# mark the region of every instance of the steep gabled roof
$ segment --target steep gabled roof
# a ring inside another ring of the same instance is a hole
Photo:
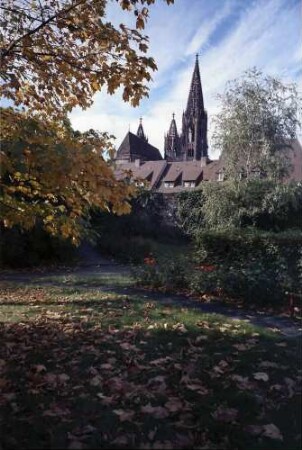
[[[162,175],[167,164],[165,160],[159,161],[149,161],[145,162],[138,166],[133,162],[132,163],[118,164],[116,169],[115,174],[118,179],[124,178],[127,171],[131,171],[133,178],[148,180],[150,189],[156,188],[159,181]]]
[[[153,161],[161,160],[163,159],[161,155],[159,150],[134,134],[129,131],[125,137],[117,152],[117,159],[130,159],[132,160],[137,159]]]
[[[162,181],[172,182],[177,180],[181,174],[183,181],[198,181],[202,174],[203,170],[199,161],[187,161],[185,162],[173,162],[169,163],[167,172]]]

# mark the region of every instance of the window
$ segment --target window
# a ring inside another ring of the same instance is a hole
[[[188,151],[188,157],[193,157],[194,156],[194,152],[193,148],[189,148]]]
[[[174,182],[165,182],[164,184],[165,188],[173,188],[174,186]]]
[[[192,188],[196,186],[196,185],[195,181],[185,181],[184,183],[184,187],[188,188],[191,187],[192,187]]]
[[[219,171],[218,174],[218,181],[224,181],[224,172],[223,171]]]
[[[139,180],[135,181],[136,188],[137,187],[145,187],[146,185],[147,184],[143,181],[137,181]]]

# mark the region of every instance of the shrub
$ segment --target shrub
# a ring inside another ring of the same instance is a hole
[[[57,237],[53,237],[44,231],[41,227],[37,226],[33,229],[29,231],[25,231],[16,226],[10,229],[4,228],[1,229],[0,253],[0,265],[3,267],[11,267],[13,268],[38,266],[42,264],[63,263],[69,263],[76,260],[76,247],[68,240]]]
[[[189,282],[190,272],[188,268],[188,261],[184,258],[176,258],[173,260],[163,260],[159,263],[154,264],[146,263],[134,269],[133,272],[134,277],[138,285],[147,286],[154,288],[163,287],[169,290],[179,290],[188,288]]]
[[[260,232],[254,229],[246,230],[208,231],[200,232],[196,238],[195,260],[198,264],[206,262],[218,266],[214,272],[197,274],[192,281],[192,288],[201,292],[208,289],[212,292],[218,288],[228,295],[243,298],[248,301],[269,302],[281,301],[287,291],[301,292],[299,261],[301,257],[302,239],[302,232],[296,231],[277,233]]]
[[[143,238],[139,237],[125,237],[120,235],[116,235],[109,233],[102,237],[101,242],[99,245],[100,250],[105,254],[113,257],[122,262],[129,263],[137,264],[141,264],[146,256],[152,252],[152,247],[149,241]]]
[[[154,288],[163,287],[169,290],[189,289],[194,292],[200,294],[225,295],[232,298],[239,298],[248,303],[275,304],[282,301],[285,297],[286,292],[301,293],[302,265],[302,232],[272,233],[262,232],[253,229],[249,230],[205,231],[197,236],[195,254],[195,265],[185,257],[172,260],[164,260],[156,263],[146,264],[138,268],[135,275],[138,284]]]
[[[239,182],[233,181],[204,183],[199,191],[178,194],[178,213],[180,225],[187,234],[194,234],[202,229],[216,229],[254,227],[265,230],[279,231],[301,226],[302,208],[302,183],[281,184],[268,180],[249,180]]]

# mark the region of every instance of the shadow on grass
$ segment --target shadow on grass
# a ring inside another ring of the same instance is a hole
[[[38,316],[32,321],[0,325],[0,339],[3,344],[0,349],[1,384],[3,389],[2,404],[3,416],[1,425],[4,448],[205,448],[299,449],[299,408],[297,390],[298,371],[297,342],[285,342],[262,335],[240,323],[231,324],[212,317],[211,321],[205,316],[182,312],[182,323],[178,312],[164,308],[158,312],[153,304],[146,304],[129,319],[129,311],[107,324],[83,315],[80,310],[73,320],[58,313],[57,317]],[[264,427],[270,424],[276,426],[281,436],[268,437]]]

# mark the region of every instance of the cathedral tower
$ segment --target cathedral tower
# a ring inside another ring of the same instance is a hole
[[[203,157],[208,157],[207,130],[207,113],[204,108],[204,104],[199,67],[198,56],[197,55],[193,74],[186,109],[183,114],[181,143],[183,158],[185,160],[199,160]]]
[[[182,132],[180,136],[177,133],[177,129],[174,114],[169,131],[165,137],[165,159],[172,161],[182,160],[184,161],[197,160],[201,160],[201,158],[208,157],[207,128],[207,113],[204,107],[203,97],[199,67],[198,55],[196,55],[196,60],[191,83],[186,109],[183,113],[182,122]]]

